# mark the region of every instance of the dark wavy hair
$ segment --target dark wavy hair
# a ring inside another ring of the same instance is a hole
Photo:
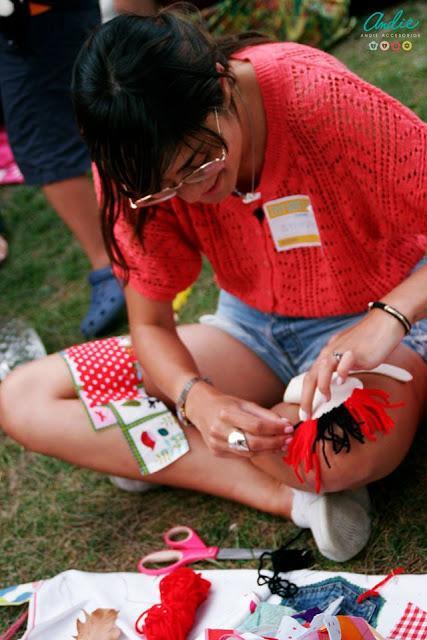
[[[229,56],[246,46],[266,42],[267,38],[253,32],[216,40],[192,18],[175,10],[166,9],[153,16],[120,15],[96,29],[82,48],[75,63],[72,82],[72,94],[77,121],[99,174],[102,189],[101,220],[105,244],[111,260],[128,273],[126,262],[114,237],[114,227],[121,210],[142,240],[142,228],[147,216],[154,213],[153,208],[134,211],[128,206],[128,198],[159,191],[162,186],[162,177],[184,144],[191,148],[203,141],[217,146],[226,144],[219,134],[204,126],[208,113],[224,108],[224,97],[220,80],[225,77],[232,85],[236,81],[229,66]],[[218,72],[216,63],[224,69]]]

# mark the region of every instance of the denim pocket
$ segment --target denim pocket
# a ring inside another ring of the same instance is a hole
[[[385,602],[384,598],[380,596],[368,599],[359,604],[356,599],[365,590],[349,582],[345,579],[338,576],[313,584],[299,587],[297,592],[294,597],[283,599],[281,604],[289,606],[298,611],[303,611],[315,607],[325,610],[332,601],[342,596],[344,597],[338,613],[341,615],[351,615],[361,617],[375,627],[379,613]]]

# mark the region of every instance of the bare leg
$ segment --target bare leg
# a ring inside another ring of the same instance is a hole
[[[393,353],[387,362],[406,369],[412,373],[414,380],[410,383],[401,383],[384,376],[373,374],[359,375],[366,386],[385,390],[390,394],[392,401],[404,401],[405,407],[389,411],[395,421],[395,426],[392,432],[385,436],[379,434],[376,442],[367,442],[363,444],[354,441],[348,454],[335,455],[328,444],[326,449],[331,468],[321,459],[323,490],[327,492],[333,492],[361,487],[388,475],[402,462],[408,452],[425,409],[425,400],[427,396],[427,384],[426,365],[418,355],[402,344]],[[267,387],[260,399],[254,390],[263,383],[257,379],[258,368],[253,369],[233,382],[227,379],[222,386],[224,353],[219,352],[215,361],[204,347],[206,337],[203,331],[194,331],[192,327],[185,327],[183,337],[192,352],[197,354],[197,361],[202,372],[216,382],[216,385],[224,391],[240,397],[246,397],[248,378],[251,374],[256,401],[263,406],[271,407],[281,415],[286,416],[294,424],[298,422],[298,406],[274,402],[278,390],[271,380],[271,394],[266,395]],[[257,467],[288,486],[314,492],[314,474],[307,475],[303,486],[297,479],[292,468],[283,463],[283,452],[265,453],[254,455],[250,460]],[[146,381],[151,393],[157,397],[160,392]],[[230,385],[236,385],[240,382],[242,386],[230,392]],[[167,403],[169,399],[162,398]]]
[[[76,397],[67,367],[58,354],[16,369],[0,387],[0,423],[8,434],[29,449],[59,458],[74,464],[107,473],[141,480],[140,471],[122,434],[117,427],[96,434],[91,428],[81,402]],[[196,430],[190,428],[187,433],[191,451],[170,466],[150,476],[144,476],[144,480],[192,489],[224,497],[275,514],[290,516],[291,492],[284,484],[256,467],[250,461],[237,458],[221,459],[212,455]],[[180,328],[184,341],[192,343],[200,369],[225,391],[264,404],[272,404],[280,399],[284,387],[266,365],[248,349],[231,337],[219,330],[201,325]],[[26,405],[16,401],[25,387]],[[197,354],[197,345],[203,346],[203,354]],[[225,354],[229,365],[225,371],[223,365]]]
[[[77,239],[86,254],[94,269],[102,268],[110,263],[104,245],[100,224],[99,212],[93,185],[89,177],[81,176],[45,185],[42,190],[49,202]]]
[[[30,449],[106,473],[137,479],[141,478],[137,465],[120,431],[115,428],[96,434],[91,429],[81,404],[76,398],[68,371],[61,358],[55,355],[15,370],[0,387],[0,423],[9,435]],[[195,489],[228,498],[273,513],[289,516],[292,501],[290,487],[302,488],[291,469],[282,463],[282,453],[254,456],[250,461],[237,458],[224,459],[213,457],[196,431],[189,429],[188,434],[192,451],[160,472],[143,477],[148,481]],[[388,361],[411,370],[415,378],[413,383],[402,384],[370,373],[364,376],[366,385],[384,388],[390,392],[393,399],[406,401],[406,408],[395,410],[396,425],[394,431],[376,442],[353,446],[350,454],[330,455],[332,469],[322,468],[325,491],[337,491],[366,484],[391,472],[402,460],[411,444],[426,396],[425,365],[415,353],[401,346]],[[209,376],[219,388],[226,392],[255,402],[263,406],[277,404],[283,392],[283,386],[268,367],[253,353],[233,338],[215,328],[199,325],[180,327],[181,337],[190,349],[202,373]],[[297,407],[282,405],[277,409],[295,420]],[[304,487],[312,491],[312,478],[308,477]],[[24,388],[27,403],[19,402]],[[226,358],[228,367],[222,367]]]
[[[0,263],[5,260],[8,254],[8,243],[4,234],[5,233],[3,220],[0,212]]]
[[[114,0],[114,9],[119,13],[132,13],[145,16],[149,15],[153,15],[157,12],[161,5],[162,4],[154,0]]]
[[[0,263],[6,259],[8,252],[8,244],[5,238],[1,235],[0,236]]]

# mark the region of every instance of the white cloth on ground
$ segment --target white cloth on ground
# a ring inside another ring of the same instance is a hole
[[[60,574],[49,580],[42,581],[30,603],[28,630],[21,640],[69,640],[76,632],[75,622],[83,608],[90,613],[98,607],[115,608],[120,611],[117,623],[122,632],[121,640],[140,640],[134,629],[134,623],[141,612],[159,601],[158,583],[161,579],[136,573],[88,573],[71,570]],[[211,581],[212,585],[208,599],[198,610],[196,623],[187,640],[204,640],[204,631],[207,627],[220,628],[231,628],[239,625],[247,614],[252,592],[256,592],[262,601],[269,597],[268,588],[257,586],[257,571],[243,570],[201,570],[203,577]],[[387,637],[396,623],[401,617],[409,600],[425,610],[427,606],[427,575],[398,575],[391,580],[379,590],[386,602],[380,613],[378,621],[378,631]],[[339,575],[365,589],[371,588],[381,580],[383,576],[369,576],[349,573],[302,570],[282,574],[288,579],[300,586],[309,584]],[[278,596],[270,596],[269,602],[278,602]]]

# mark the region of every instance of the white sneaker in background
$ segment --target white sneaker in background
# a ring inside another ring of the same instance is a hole
[[[143,493],[156,488],[160,485],[145,482],[141,480],[134,480],[117,476],[109,476],[111,483],[118,488],[124,491],[138,493]]]

